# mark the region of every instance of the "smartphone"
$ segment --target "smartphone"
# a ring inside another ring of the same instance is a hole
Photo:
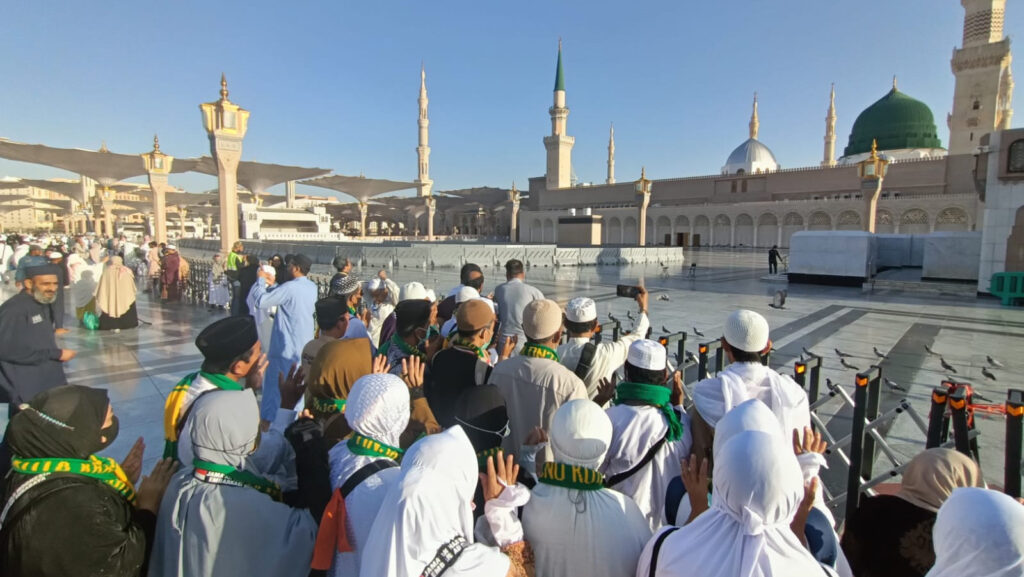
[[[620,284],[616,286],[616,294],[618,297],[635,298],[639,293],[639,287],[635,286],[625,285]]]

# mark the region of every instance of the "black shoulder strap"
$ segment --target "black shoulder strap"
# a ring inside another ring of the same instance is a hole
[[[397,463],[388,459],[378,459],[363,466],[350,476],[340,489],[341,494],[343,498],[347,498],[350,493],[361,483],[371,476],[386,469],[396,467]]]
[[[621,483],[629,478],[645,467],[654,457],[659,450],[666,443],[668,432],[653,445],[638,463],[628,470],[605,479],[604,486],[610,488]]]
[[[587,342],[582,349],[578,363],[574,371],[577,376],[582,380],[583,380],[590,371],[592,366],[592,363],[596,353],[596,345],[592,342]]]
[[[680,528],[678,527],[671,527],[658,536],[653,546],[651,558],[649,565],[649,570],[648,577],[655,577],[656,575],[658,559],[661,547],[668,536]]]

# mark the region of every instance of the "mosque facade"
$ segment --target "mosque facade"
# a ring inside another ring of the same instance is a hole
[[[727,156],[721,170],[715,174],[653,180],[648,208],[644,211],[633,181],[616,181],[614,171],[614,130],[609,133],[607,182],[599,185],[575,185],[571,179],[573,138],[568,133],[569,110],[560,46],[551,116],[551,135],[544,137],[547,170],[545,176],[532,178],[518,218],[518,241],[558,243],[558,218],[581,212],[601,218],[603,245],[636,245],[641,243],[650,246],[788,246],[791,234],[803,230],[863,230],[868,215],[856,164],[870,155],[873,143],[890,162],[878,206],[876,232],[908,234],[979,230],[984,208],[975,187],[974,171],[981,138],[989,132],[1011,128],[1013,83],[1010,40],[1003,35],[1003,18],[1006,0],[961,0],[965,12],[962,47],[954,50],[951,66],[956,80],[952,111],[947,118],[951,139],[946,147],[938,137],[934,115],[927,105],[900,91],[894,78],[892,90],[858,115],[841,156],[837,159],[835,91],[833,87],[825,119],[824,151],[820,165],[802,168],[782,168],[768,145],[758,139],[760,123],[755,94],[748,138]],[[647,226],[639,226],[642,213]]]

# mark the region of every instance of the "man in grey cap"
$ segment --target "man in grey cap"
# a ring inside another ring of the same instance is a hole
[[[528,434],[537,427],[547,430],[556,411],[563,404],[574,399],[587,399],[586,387],[581,379],[560,363],[556,349],[561,339],[563,327],[562,309],[552,300],[543,299],[530,302],[524,309],[523,326],[526,342],[517,356],[498,362],[492,370],[489,383],[498,386],[505,397],[510,420],[510,433],[505,439],[503,445],[505,451],[518,456]]]
[[[585,382],[590,399],[595,400],[601,381],[607,379],[611,380],[616,373],[625,363],[630,345],[646,336],[650,325],[647,313],[648,303],[648,293],[643,287],[639,287],[636,299],[640,312],[635,329],[627,335],[621,335],[617,342],[608,337],[597,344],[590,343],[598,327],[596,303],[588,297],[576,297],[568,302],[565,313],[565,322],[568,339],[557,348],[562,364],[571,370]]]

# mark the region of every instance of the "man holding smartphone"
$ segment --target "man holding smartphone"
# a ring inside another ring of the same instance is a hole
[[[616,372],[626,362],[630,344],[645,337],[651,325],[647,316],[648,304],[648,293],[643,286],[633,287],[640,314],[634,331],[629,334],[620,336],[619,340],[604,339],[597,345],[590,342],[598,326],[596,303],[591,298],[579,297],[570,300],[566,307],[565,322],[568,340],[557,348],[562,364],[574,372],[584,381],[590,400],[596,398],[601,380],[611,379]]]

